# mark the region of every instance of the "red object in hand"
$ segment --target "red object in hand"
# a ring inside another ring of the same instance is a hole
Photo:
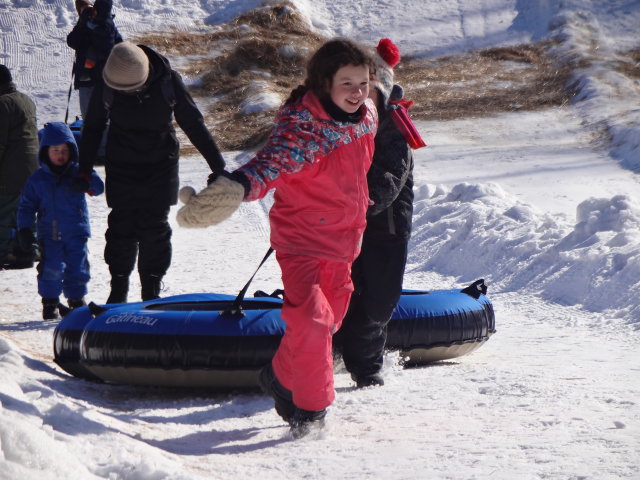
[[[390,111],[390,115],[393,121],[409,145],[413,149],[418,149],[426,146],[426,144],[415,126],[409,116],[407,110],[413,105],[412,101],[403,99],[399,101],[392,101],[388,102],[399,106]]]
[[[86,193],[91,196],[95,196],[95,191],[90,188],[90,184],[91,176],[89,173],[84,172],[80,172],[74,181],[72,186],[72,190],[77,193]]]

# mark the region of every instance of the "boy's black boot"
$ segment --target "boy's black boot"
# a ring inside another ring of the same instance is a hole
[[[141,295],[142,301],[152,300],[160,298],[161,285],[162,275],[146,274],[140,274],[141,288]]]
[[[326,409],[315,411],[307,410],[296,408],[294,415],[290,422],[291,427],[290,431],[294,439],[298,439],[303,437],[314,431],[318,431],[324,427],[326,413]]]
[[[42,318],[46,320],[52,320],[58,318],[58,310],[57,312],[59,302],[59,298],[43,298],[42,301],[43,309],[42,314]]]
[[[272,369],[271,362],[260,370],[258,377],[258,382],[263,392],[273,398],[275,403],[275,409],[279,416],[287,422],[291,421],[294,415],[296,408],[292,399],[292,392],[280,384]]]
[[[128,294],[129,284],[129,275],[112,274],[111,285],[111,291],[109,296],[106,302],[107,304],[120,303],[126,303]]]
[[[67,301],[69,308],[74,309],[84,306],[86,306],[86,303],[84,297],[79,297],[81,298],[69,299]]]

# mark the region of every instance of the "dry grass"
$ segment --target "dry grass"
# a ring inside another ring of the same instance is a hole
[[[145,35],[136,40],[153,46],[167,56],[178,55],[189,55],[189,64],[179,69],[184,75],[200,77],[199,85],[191,90],[192,96],[214,101],[203,113],[207,124],[211,127],[221,150],[242,150],[254,147],[265,140],[273,125],[274,110],[257,113],[243,114],[239,105],[256,89],[248,88],[256,82],[268,82],[268,90],[284,99],[303,80],[307,57],[325,40],[309,30],[307,23],[289,2],[283,2],[264,6],[241,15],[212,33],[195,33],[175,32]],[[193,152],[192,147],[185,145],[184,153]]]
[[[195,55],[205,55],[218,48],[221,42],[223,43],[235,41],[238,35],[233,32],[227,31],[218,31],[203,33],[195,33],[180,31],[174,29],[168,32],[156,33],[147,33],[139,36],[134,39],[135,42],[153,46],[167,55],[172,56]]]
[[[186,75],[200,78],[199,86],[191,88],[191,94],[209,105],[203,113],[221,149],[226,151],[252,148],[263,142],[272,128],[275,109],[258,113],[243,114],[239,105],[255,92],[256,81],[266,82],[268,91],[279,94],[283,101],[292,89],[303,81],[306,58],[325,40],[309,30],[309,26],[290,3],[284,2],[264,6],[243,14],[212,32],[189,33],[176,31],[139,37],[136,41],[151,45],[169,57],[181,57],[180,71]],[[570,66],[556,65],[546,53],[548,45],[542,43],[490,49],[434,59],[422,58],[404,58],[396,68],[396,79],[405,89],[405,96],[416,103],[411,111],[413,119],[444,120],[492,115],[499,112],[540,109],[565,104],[572,96],[567,87],[570,71]],[[193,153],[193,149],[182,135],[183,153]]]
[[[572,93],[567,88],[571,69],[567,66],[556,65],[545,53],[545,44],[538,44],[474,51],[461,55],[444,57],[436,59],[405,59],[396,69],[396,79],[405,89],[405,95],[416,103],[411,112],[413,118],[428,120],[449,120],[461,118],[486,116],[501,112],[524,110],[534,110],[567,103]]]
[[[619,61],[616,66],[616,70],[625,75],[632,78],[640,79],[640,48],[634,49],[624,53],[625,60]]]

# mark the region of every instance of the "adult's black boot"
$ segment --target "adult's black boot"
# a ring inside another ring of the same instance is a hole
[[[357,375],[352,373],[351,378],[356,382],[357,388],[363,388],[375,386],[384,386],[384,378],[378,373],[373,373],[365,375]]]
[[[116,274],[112,275],[111,284],[111,291],[109,296],[106,302],[107,304],[120,303],[126,303],[128,294],[129,286],[129,275],[122,275]]]
[[[160,298],[161,284],[162,276],[158,275],[150,274],[140,274],[141,288],[141,295],[142,301],[154,300]]]
[[[57,297],[55,298],[43,298],[42,301],[43,309],[42,314],[42,318],[46,320],[53,320],[58,318],[58,310],[59,298]]]

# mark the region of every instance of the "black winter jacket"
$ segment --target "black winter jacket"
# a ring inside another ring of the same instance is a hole
[[[178,172],[179,145],[173,125],[173,117],[192,143],[205,158],[212,171],[220,172],[225,168],[224,160],[204,122],[203,117],[186,88],[179,74],[172,69],[167,59],[150,48],[140,44],[150,62],[149,79],[141,91],[136,93],[126,93],[112,89],[112,101],[108,111],[103,92],[107,88],[103,81],[98,82],[92,94],[83,128],[80,150],[80,172],[91,173],[106,122],[111,119],[107,138],[105,163],[107,204],[113,208],[133,208],[166,207],[176,204],[179,183]],[[171,82],[176,105],[170,106],[163,90],[163,82]]]
[[[13,82],[0,84],[0,195],[18,195],[29,176],[39,168],[38,159],[38,142],[36,116],[36,107],[33,101],[26,95],[18,91]]]
[[[115,26],[111,12],[112,6],[112,0],[96,0],[93,9],[95,16],[91,18],[87,16],[91,9],[85,10],[71,32],[67,35],[67,43],[76,53],[73,69],[74,77],[74,88],[94,86],[101,77],[103,69],[110,52],[114,45],[123,41],[122,37]]]
[[[370,197],[375,204],[370,206],[367,213],[367,227],[364,235],[381,236],[393,235],[402,238],[409,239],[411,232],[414,194],[413,189],[413,154],[407,142],[389,115],[389,111],[398,106],[388,103],[384,109],[379,108],[379,125],[375,140],[375,151],[372,165],[368,173],[368,182]],[[390,96],[390,100],[401,100],[404,92],[399,85],[395,85]]]

